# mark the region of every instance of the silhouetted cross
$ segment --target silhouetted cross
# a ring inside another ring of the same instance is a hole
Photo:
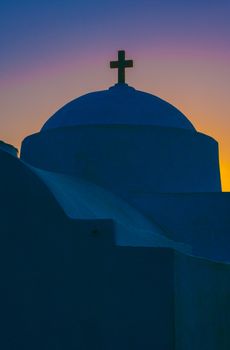
[[[118,68],[118,83],[125,83],[125,68],[133,67],[133,60],[125,60],[125,52],[124,50],[120,50],[119,52],[118,50],[118,61],[111,61],[110,64],[110,68]]]

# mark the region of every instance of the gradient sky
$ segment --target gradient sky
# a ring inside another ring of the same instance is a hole
[[[6,0],[0,2],[0,111],[1,139],[18,147],[25,136],[38,131],[46,120],[60,107],[70,100],[87,92],[106,88],[116,82],[116,71],[109,69],[109,61],[115,59],[117,49],[125,49],[128,57],[134,59],[135,68],[127,70],[127,82],[138,89],[152,93],[170,102],[182,111],[192,122],[197,129],[214,137],[219,143],[223,190],[230,190],[230,13],[230,0],[188,0],[116,0],[94,0],[55,0],[26,1]]]

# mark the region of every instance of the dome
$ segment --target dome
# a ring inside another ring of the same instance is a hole
[[[125,84],[117,84],[106,90],[89,93],[82,96],[68,103],[56,112],[44,125],[41,130],[46,130],[70,126],[85,125],[113,125],[117,124],[130,125],[153,125],[165,127],[188,129],[189,130],[195,130],[191,122],[176,108],[167,102],[151,94],[137,90]]]

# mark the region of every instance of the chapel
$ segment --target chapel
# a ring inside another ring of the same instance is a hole
[[[110,68],[118,71],[117,83],[106,90],[87,93],[69,102],[53,114],[36,133],[29,135],[23,140],[19,159],[16,152],[8,152],[9,146],[0,147],[2,209],[0,214],[1,236],[2,281],[4,288],[0,289],[2,311],[0,317],[3,335],[0,340],[0,347],[7,350],[20,349],[139,350],[230,350],[230,250],[230,223],[229,218],[230,194],[221,190],[218,143],[214,138],[197,130],[193,124],[182,112],[165,100],[131,86],[126,81],[125,70],[134,66],[133,60],[126,59],[125,50],[119,50],[117,61],[110,61]]]

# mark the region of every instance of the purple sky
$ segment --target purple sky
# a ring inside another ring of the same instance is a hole
[[[94,1],[90,0],[20,1],[5,0],[0,3],[0,75],[1,79],[0,94],[0,107],[1,139],[20,147],[21,140],[27,135],[38,131],[47,118],[69,100],[89,91],[103,89],[116,82],[116,72],[109,70],[109,60],[116,58],[117,49],[126,49],[127,57],[134,59],[135,69],[128,69],[127,78],[129,83],[137,88],[157,95],[171,102],[189,117],[198,130],[210,134],[219,141],[222,173],[224,189],[230,189],[230,110],[229,103],[230,81],[230,1],[223,0],[219,1],[140,0],[112,1],[108,0]]]

